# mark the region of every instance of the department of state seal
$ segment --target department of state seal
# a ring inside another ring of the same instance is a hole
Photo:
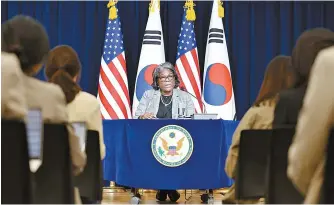
[[[174,125],[167,125],[158,130],[153,137],[151,147],[153,154],[157,161],[162,164],[169,167],[176,167],[181,165],[187,162],[187,160],[191,157],[193,150],[193,142],[192,138],[187,130],[180,126]]]

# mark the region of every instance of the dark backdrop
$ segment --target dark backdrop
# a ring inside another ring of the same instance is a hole
[[[275,55],[282,54],[289,55],[297,37],[307,28],[324,27],[334,30],[334,2],[268,2],[256,2],[229,1],[224,2],[225,12],[224,24],[225,28],[235,95],[238,120],[240,119],[255,99],[263,78],[264,71],[268,63]],[[52,47],[61,44],[68,44],[75,48],[81,58],[83,69],[80,85],[86,91],[96,95],[100,63],[104,39],[106,21],[108,16],[107,1],[101,1],[91,2],[87,1],[81,2],[76,1],[72,2],[60,1],[46,2],[27,1],[15,2],[1,1],[1,18],[2,22],[15,15],[20,14],[30,15],[40,20],[47,29]],[[148,16],[148,1],[123,1],[118,3],[119,13],[121,19],[123,32],[131,100],[133,93],[142,40]],[[166,60],[175,63],[177,47],[177,39],[179,34],[184,2],[180,1],[161,1],[161,15],[165,44]],[[212,5],[210,1],[195,1],[196,20],[195,25],[200,67],[203,72],[206,42]],[[38,78],[44,79],[44,72],[38,73]]]

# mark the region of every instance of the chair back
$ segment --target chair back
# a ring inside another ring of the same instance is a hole
[[[267,164],[267,160],[269,149],[269,145],[271,134],[271,130],[243,130],[241,133],[239,153],[237,165],[235,185],[236,187],[236,199],[246,199],[259,198],[265,196],[265,176]]]
[[[43,160],[42,164],[35,174],[35,194],[34,201],[35,203],[52,204],[74,204],[74,198],[73,194],[74,190],[72,174],[72,164],[70,154],[69,137],[67,128],[65,124],[52,124],[44,123],[44,135],[43,156]]]
[[[102,163],[100,153],[100,149],[99,132],[91,130],[88,130],[87,133],[86,147],[87,163],[83,172],[78,176],[74,178],[75,187],[79,187],[80,195],[89,199],[94,202],[102,200],[103,184],[102,171]]]
[[[323,190],[322,203],[325,204],[334,204],[334,130],[333,128],[328,139],[327,154],[325,168],[324,177]]]
[[[12,120],[1,119],[1,203],[6,204],[22,204],[31,203],[31,181],[29,163],[29,158],[27,140],[26,130],[25,123],[20,121]]]
[[[284,203],[293,204],[298,204],[303,203],[303,198],[301,194],[297,190],[290,180],[287,175],[288,155],[288,151],[292,141],[295,132],[295,128],[289,127],[284,128],[274,129],[270,144],[271,144],[268,170],[267,175],[267,190],[266,203],[273,204],[286,204]]]

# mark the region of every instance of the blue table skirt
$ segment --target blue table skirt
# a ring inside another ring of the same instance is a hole
[[[237,121],[211,120],[106,120],[103,122],[104,130],[104,137],[106,148],[106,156],[104,162],[104,180],[113,181],[121,185],[139,188],[150,189],[213,189],[231,186],[232,182],[226,175],[224,170],[225,162],[233,134],[239,122]],[[194,145],[194,149],[191,157],[186,163],[178,167],[167,167],[159,163],[154,157],[151,150],[151,142],[154,135],[160,128],[167,125],[179,125],[186,129],[192,137]]]

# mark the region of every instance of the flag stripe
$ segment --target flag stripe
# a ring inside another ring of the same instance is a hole
[[[114,110],[110,105],[108,101],[105,97],[102,92],[101,87],[98,87],[98,91],[99,95],[102,105],[101,107],[105,108],[107,111],[109,115],[112,119],[116,119],[118,118],[117,115]]]
[[[180,87],[185,87],[184,81],[181,74],[177,64],[178,62],[177,60],[176,63],[175,67],[176,71],[178,74],[180,82]]]
[[[196,64],[192,56],[191,52],[189,52],[185,54],[186,60],[188,61],[189,67],[191,70],[194,78],[196,82],[195,82],[197,85],[199,92],[199,94],[201,89],[200,86],[200,75],[196,66]]]
[[[182,79],[182,82],[184,86],[187,90],[188,92],[193,93],[194,93],[194,91],[191,85],[190,81],[180,59],[177,59],[176,63],[176,67],[178,71],[179,72]]]
[[[202,110],[202,105],[200,101],[200,97],[201,97],[198,83],[197,83],[191,68],[187,59],[185,55],[184,55],[180,57],[182,64],[187,74],[187,76],[191,84],[191,86],[193,90],[195,95],[198,99],[201,108]],[[187,86],[186,88],[188,89]]]
[[[125,104],[129,106],[130,104],[129,94],[127,85],[128,83],[126,75],[121,67],[122,66],[118,60],[118,58],[114,59],[108,66],[110,69],[115,78],[122,90],[125,98],[126,98],[127,102],[124,102]]]
[[[192,50],[191,49],[191,54],[195,62],[198,74],[199,79],[200,77],[200,73],[199,62],[197,52],[197,48]]]
[[[111,117],[105,108],[101,101],[99,94],[97,96],[98,102],[99,100],[101,113],[103,119],[111,119]]]
[[[182,81],[181,86],[186,88],[186,90],[190,93],[191,93],[196,96],[194,90],[192,86],[185,70],[180,59],[177,59],[175,68],[181,77]],[[198,100],[197,100],[192,97],[193,99],[194,105],[197,113],[201,113],[201,108]]]
[[[192,71],[188,61],[186,57],[186,55],[185,57],[184,55],[180,57],[183,67],[184,68],[186,72],[192,87],[194,91],[196,96],[199,95],[199,91],[197,85],[196,80],[194,76],[194,73]]]
[[[106,75],[103,70],[102,69],[101,74],[100,72],[101,78],[105,85],[108,90],[108,91],[112,91],[109,93],[111,94],[118,105],[123,114],[124,114],[125,118],[129,118],[128,117],[127,113],[126,108],[118,92],[115,92],[116,90],[114,86],[112,84],[109,79]]]
[[[117,105],[117,103],[113,97],[108,90],[103,81],[100,74],[99,85],[100,83],[101,92],[106,99],[108,99],[107,101],[112,108],[116,114],[116,117],[112,119],[124,119],[124,115],[119,106],[111,106],[113,105]],[[105,107],[108,111],[109,113],[108,107]],[[114,117],[113,115],[112,117]]]
[[[120,55],[117,57],[121,65],[121,67],[122,67],[125,74],[126,75],[122,76],[124,80],[125,79],[127,82],[127,76],[126,63],[124,53],[123,51],[121,57]]]
[[[120,95],[121,101],[118,103],[124,103],[122,104],[124,105],[119,104],[120,107],[121,105],[123,109],[123,105],[126,107],[126,110],[121,109],[123,112],[124,110],[124,116],[131,116],[130,112],[129,99],[126,95],[127,92],[128,94],[128,91],[126,87],[122,78],[120,77],[119,70],[115,68],[114,64],[111,61],[108,67],[103,59],[102,61],[101,64],[105,75],[107,76],[107,79],[109,79],[113,86],[112,88],[116,90],[110,90],[110,92],[117,93]],[[107,87],[110,88],[112,87]],[[126,113],[127,111],[127,115]]]

